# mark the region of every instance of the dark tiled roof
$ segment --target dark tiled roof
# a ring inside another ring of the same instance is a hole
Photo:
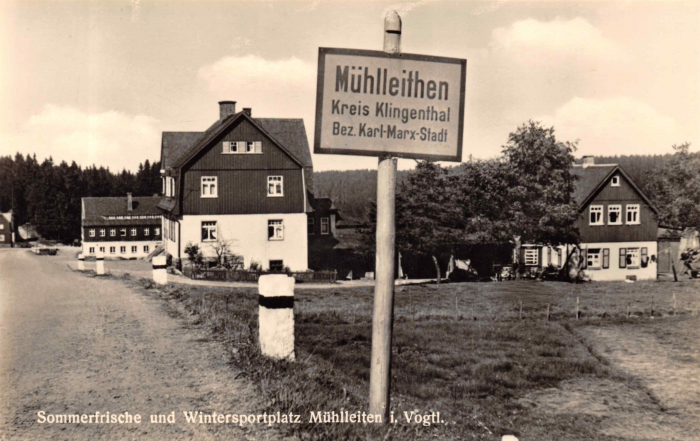
[[[198,149],[202,148],[211,136],[242,114],[238,113],[229,116],[222,121],[217,121],[204,132],[163,132],[161,159],[163,164],[163,168],[180,166],[183,161]],[[305,167],[312,167],[312,162],[304,125],[303,119],[258,118],[250,118],[281,145]]]
[[[133,197],[133,211],[127,211],[127,197],[87,197],[82,199],[85,211],[82,221],[82,226],[103,225],[123,225],[160,224],[160,218],[156,219],[120,219],[111,220],[105,219],[105,216],[116,215],[132,216],[147,215],[156,215],[160,217],[161,213],[156,207],[161,199],[160,195],[150,197]]]
[[[617,166],[616,164],[610,164],[608,165],[595,165],[586,167],[576,166],[571,168],[571,174],[577,177],[575,184],[574,198],[578,204],[582,204],[586,199],[601,183]]]
[[[172,166],[175,160],[199,139],[204,132],[163,132],[162,141],[161,158],[162,170]]]

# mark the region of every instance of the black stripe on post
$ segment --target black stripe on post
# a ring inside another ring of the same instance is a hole
[[[278,309],[293,308],[294,304],[294,296],[277,296],[271,297],[259,295],[259,306],[261,306],[270,309]]]
[[[153,265],[152,267],[154,270],[159,269],[167,269],[167,265]]]

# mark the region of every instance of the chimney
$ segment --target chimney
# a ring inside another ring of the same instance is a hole
[[[252,117],[252,108],[243,108],[243,113],[250,117]]]
[[[128,192],[130,193],[127,193],[127,211],[131,212],[132,210],[133,212],[133,204],[132,193]]]
[[[221,101],[219,102],[220,110],[220,121],[222,121],[227,117],[231,115],[236,113],[235,110],[236,101]]]
[[[583,156],[582,160],[582,164],[584,168],[587,167],[591,165],[595,165],[595,160],[594,156]]]

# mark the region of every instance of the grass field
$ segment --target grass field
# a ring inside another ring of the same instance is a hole
[[[470,283],[400,287],[396,292],[392,372],[392,409],[400,423],[384,427],[343,424],[307,424],[283,427],[304,439],[470,439],[499,440],[503,434],[513,434],[522,439],[555,440],[611,440],[628,439],[603,433],[599,430],[606,415],[593,412],[576,412],[551,415],[539,411],[527,397],[555,387],[580,381],[621,383],[630,388],[642,388],[636,379],[613,367],[582,330],[604,323],[617,329],[650,320],[653,296],[654,315],[671,324],[686,317],[692,319],[700,300],[696,281],[570,284],[553,282],[516,281],[496,283]],[[162,296],[190,313],[232,347],[233,361],[258,385],[267,401],[267,412],[291,412],[307,415],[312,411],[367,410],[373,288],[366,287],[337,290],[306,289],[299,284],[295,296],[297,362],[274,362],[260,355],[257,348],[257,293],[255,289],[198,287],[178,284],[156,289],[150,281],[140,280],[152,295]],[[439,412],[442,422],[428,426],[404,422],[403,411],[424,414]],[[580,298],[581,320],[575,320],[576,297]],[[547,304],[550,308],[551,320],[546,320]],[[628,305],[632,316],[627,319]]]

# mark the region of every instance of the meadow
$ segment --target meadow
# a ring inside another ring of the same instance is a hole
[[[500,440],[501,435],[512,434],[524,439],[622,440],[599,432],[605,415],[575,412],[552,415],[540,412],[529,396],[578,381],[611,382],[641,390],[645,387],[635,378],[612,366],[586,335],[593,326],[626,327],[653,320],[673,328],[679,321],[694,320],[700,300],[697,281],[572,284],[557,282],[511,281],[496,283],[468,283],[396,287],[392,363],[392,408],[399,423],[382,427],[374,425],[306,423],[281,427],[301,439],[378,439],[384,440],[461,439]],[[137,284],[147,293],[168,300],[171,308],[199,325],[209,327],[214,335],[231,349],[232,364],[259,387],[269,412],[292,412],[304,415],[319,411],[362,411],[367,409],[373,288],[309,289],[299,284],[295,291],[296,362],[275,362],[259,354],[257,340],[257,291],[253,288],[191,286],[175,284],[157,288],[150,280],[140,279]],[[425,425],[405,422],[404,411],[427,415],[439,411],[441,422]],[[577,297],[580,315],[576,315]]]

